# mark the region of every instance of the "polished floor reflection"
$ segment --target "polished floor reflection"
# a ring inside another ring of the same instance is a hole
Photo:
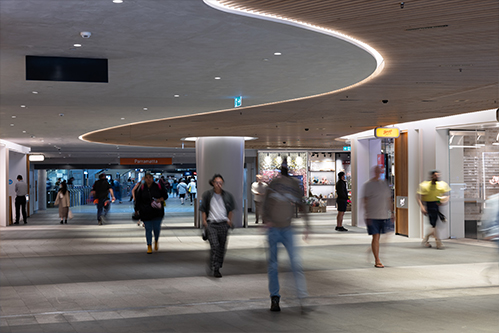
[[[335,212],[312,214],[313,234],[308,242],[299,241],[310,295],[309,304],[313,311],[303,316],[295,299],[285,250],[281,250],[282,310],[279,314],[268,311],[270,303],[267,289],[265,240],[264,229],[255,225],[250,214],[250,228],[234,230],[229,237],[229,247],[222,280],[206,276],[205,267],[209,245],[201,239],[199,230],[192,228],[193,220],[190,204],[182,206],[172,197],[163,225],[159,251],[151,255],[146,254],[144,230],[131,221],[131,207],[126,203],[114,205],[107,225],[99,226],[95,223],[95,207],[90,206],[74,209],[75,217],[68,225],[60,225],[55,209],[33,215],[28,224],[0,229],[0,332],[334,332],[497,332],[499,305],[499,276],[497,247],[485,242],[446,240],[446,250],[421,248],[419,240],[394,236],[385,239],[381,251],[385,269],[374,268],[369,249],[370,239],[362,228],[350,227],[347,233],[334,232]]]

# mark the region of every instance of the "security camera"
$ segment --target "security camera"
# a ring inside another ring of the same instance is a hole
[[[84,32],[80,32],[81,37],[84,38],[90,38],[91,36],[91,32],[83,31]]]
[[[388,104],[388,100],[382,100],[382,103],[386,104],[387,102]]]

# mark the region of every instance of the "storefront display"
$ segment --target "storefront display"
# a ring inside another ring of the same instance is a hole
[[[469,129],[449,130],[449,148],[450,168],[451,204],[452,217],[464,219],[465,237],[470,238],[482,238],[479,229],[479,223],[487,201],[491,196],[499,193],[499,129],[494,128]]]
[[[264,181],[269,182],[280,173],[280,167],[284,158],[288,158],[288,166],[291,175],[299,180],[304,190],[304,196],[311,207],[316,206],[318,211],[323,211],[317,207],[335,206],[335,187],[337,179],[337,172],[344,171],[346,175],[347,186],[350,192],[350,181],[351,177],[350,164],[350,152],[318,151],[299,151],[295,152],[281,151],[260,151],[258,154],[258,173],[264,176]]]
[[[307,158],[307,155],[305,151],[301,152],[272,152],[258,152],[258,173],[264,176],[264,181],[268,183],[275,177],[279,175],[281,166],[284,158],[287,158],[289,174],[299,180],[300,183],[304,190],[304,195],[308,190]]]

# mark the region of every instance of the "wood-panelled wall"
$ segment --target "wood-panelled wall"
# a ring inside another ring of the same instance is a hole
[[[395,201],[398,195],[408,197],[408,137],[407,133],[402,133],[395,141]],[[401,235],[408,236],[408,209],[404,208],[396,208],[396,212],[395,233]]]

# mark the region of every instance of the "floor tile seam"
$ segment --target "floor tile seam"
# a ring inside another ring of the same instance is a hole
[[[127,284],[127,282],[133,282],[138,280],[136,279],[129,279],[127,280],[114,280],[83,282],[78,282],[77,284],[80,289],[85,290],[96,287],[108,289],[108,285],[113,286],[117,284]],[[309,269],[305,270],[305,275],[316,274],[324,274],[354,272],[366,272],[374,269],[370,267],[364,267],[362,268],[332,269]],[[162,285],[167,285],[175,280],[181,281],[185,281],[189,279],[197,279],[204,276],[202,275],[195,275],[187,277],[166,277],[156,278],[140,279],[141,283],[145,284],[156,283]],[[19,290],[23,289],[36,288],[38,291],[38,286],[49,287],[60,289],[60,286],[70,286],[76,284],[73,282],[69,282],[65,283],[46,284],[40,285],[34,284],[22,286],[8,286],[4,287],[0,286],[0,295],[2,294],[2,290],[5,288],[12,291],[13,287],[17,294]],[[391,267],[406,273],[408,269],[412,270],[431,269],[436,267],[441,268],[441,271],[447,271],[449,267],[441,267],[445,265],[438,264],[434,265],[410,266],[405,266]],[[230,275],[226,277],[226,279],[235,280],[233,279],[240,280],[241,278],[253,280],[258,279],[266,280],[267,273],[252,273],[254,274],[234,275]],[[491,285],[489,286],[472,286],[456,287],[459,288],[466,288],[499,287],[499,285]],[[466,265],[477,266],[473,263],[471,264],[448,264],[448,266],[453,266],[460,267],[460,271],[463,271],[462,265]],[[489,264],[496,265],[498,263],[493,262],[491,263],[482,263],[481,265],[487,268]],[[291,271],[283,271],[279,274],[291,274]],[[387,272],[392,269],[386,267],[383,271]],[[455,288],[445,288],[450,290]],[[475,274],[471,275],[476,278]],[[439,288],[438,286],[432,290]],[[311,278],[308,276],[307,280]]]
[[[313,296],[307,298],[306,304],[312,307],[319,306],[350,304],[360,304],[390,302],[410,301],[426,299],[438,299],[462,297],[485,296],[499,295],[499,287],[458,288],[431,290],[413,290],[409,292],[377,292],[350,294],[341,294]],[[162,305],[135,307],[111,308],[106,308],[43,312],[8,315],[0,316],[0,319],[24,318],[63,315],[67,322],[74,322],[81,321],[79,318],[72,320],[66,316],[81,314],[104,313],[114,312],[123,318],[131,318],[156,316],[159,314],[155,313],[144,316],[144,312],[159,310],[166,310],[170,308],[184,309],[184,311],[177,311],[170,315],[192,314],[192,308],[196,309],[205,306],[231,305],[233,307],[240,305],[248,305],[242,309],[238,308],[240,310],[253,310],[255,309],[247,304],[258,305],[264,310],[268,305],[268,297],[257,298],[233,300],[222,300],[201,302],[171,303]],[[289,308],[299,306],[299,300],[292,297],[282,298],[281,308]],[[216,311],[211,307],[209,312],[223,312],[230,311],[221,307]],[[455,293],[463,290],[468,292],[465,294],[457,294]],[[481,292],[469,293],[470,289],[479,291]],[[141,312],[140,316],[134,315],[134,312]],[[17,325],[8,325],[11,326],[17,326],[24,325],[22,322]],[[492,292],[484,289],[494,289]],[[405,297],[395,297],[402,294]],[[396,296],[391,298],[385,296]]]

